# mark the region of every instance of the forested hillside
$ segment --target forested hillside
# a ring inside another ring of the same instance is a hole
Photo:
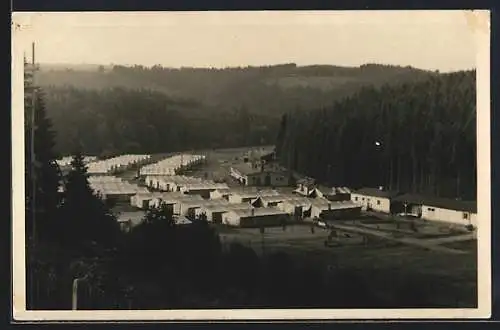
[[[82,146],[86,153],[105,156],[120,153],[159,153],[193,149],[242,146],[274,143],[277,126],[279,119],[265,117],[257,114],[251,114],[242,107],[231,112],[208,108],[195,102],[172,99],[159,92],[147,90],[131,90],[119,88],[96,90],[77,89],[72,87],[56,88],[44,88],[47,102],[47,113],[52,120],[57,133],[56,142],[57,150],[64,155],[73,151],[77,141]]]
[[[385,86],[378,90],[374,88],[364,88],[355,94],[319,111],[313,112],[290,112],[283,116],[277,144],[278,155],[286,166],[331,184],[355,187],[368,186],[383,186],[387,188],[451,197],[474,198],[476,194],[476,113],[475,72],[470,71],[439,75],[422,82],[409,83],[393,86]]]
[[[191,68],[174,69],[155,66],[150,68],[141,66],[126,67],[124,66],[98,67],[94,70],[88,65],[79,70],[74,67],[64,70],[48,67],[40,72],[38,80],[41,86],[71,86],[88,89],[103,89],[117,87],[132,89],[141,89],[145,88],[164,93],[171,97],[192,99],[203,104],[231,112],[235,107],[246,106],[250,112],[280,116],[283,110],[296,107],[305,108],[313,108],[325,106],[342,97],[352,94],[361,86],[405,82],[426,77],[431,73],[412,68],[378,65],[366,65],[359,67],[339,67],[322,65],[301,67],[294,64],[286,64],[276,66],[215,69]]]
[[[86,153],[101,154],[124,152],[167,152],[195,148],[227,147],[274,143],[281,114],[294,109],[305,111],[324,108],[366,86],[380,87],[385,84],[397,85],[409,81],[420,81],[436,74],[412,68],[371,64],[353,68],[320,65],[300,67],[294,64],[276,65],[277,66],[213,69],[186,68],[173,69],[156,66],[149,68],[141,66],[94,66],[90,65],[65,67],[61,66],[41,66],[37,81],[45,91],[48,115],[53,121],[57,136],[57,151],[64,154],[70,153],[77,139],[83,145]]]

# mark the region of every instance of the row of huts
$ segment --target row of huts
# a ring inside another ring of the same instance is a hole
[[[224,194],[228,192],[229,188],[227,184],[223,183],[217,183],[213,181],[194,177],[179,175],[149,175],[144,178],[145,185],[152,189],[167,192],[180,192],[188,194],[196,194],[208,199],[222,198]]]
[[[244,186],[265,186],[282,187],[290,185],[290,176],[288,172],[278,167],[272,166],[265,166],[265,164],[255,162],[251,163],[244,163],[234,164],[230,167],[230,176]]]
[[[143,194],[148,193],[148,189],[122,180],[122,179],[114,176],[106,175],[96,175],[88,177],[89,184],[95,193],[99,194],[100,197],[105,200],[112,200],[116,202],[125,202],[129,200],[132,196],[139,194]]]
[[[115,173],[119,171],[127,170],[133,167],[147,162],[151,157],[150,155],[136,155],[127,154],[107,159],[90,162],[87,166],[87,172],[92,175],[100,175],[111,174]]]
[[[447,198],[441,198],[416,194],[403,193],[385,190],[381,188],[363,188],[351,193],[351,200],[355,203],[361,206],[363,210],[369,210],[391,214],[407,215],[426,220],[443,222],[466,226],[470,225],[477,227],[477,201],[466,201]]]
[[[71,156],[66,156],[56,160],[57,165],[60,167],[65,167],[70,166],[73,159],[73,157]],[[97,157],[95,156],[84,156],[83,159],[84,164],[88,164],[97,160]]]
[[[313,198],[305,197],[294,194],[281,194],[275,190],[268,190],[246,189],[231,189],[226,196],[219,198],[204,198],[198,194],[188,194],[180,192],[152,192],[134,195],[130,200],[132,206],[142,209],[164,205],[171,209],[173,214],[186,217],[190,219],[197,219],[204,217],[207,221],[234,226],[250,227],[260,225],[269,226],[280,225],[291,220],[298,220],[313,218],[334,219],[356,217],[361,213],[361,207],[350,201],[330,201],[324,198]]]
[[[149,164],[144,166],[140,168],[139,173],[140,176],[157,175],[174,175],[179,174],[180,171],[189,169],[192,167],[202,163],[206,160],[206,156],[204,155],[184,154],[179,154],[164,159],[155,163]]]

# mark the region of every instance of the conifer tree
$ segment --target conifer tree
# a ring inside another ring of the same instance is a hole
[[[26,249],[26,265],[27,275],[26,279],[27,303],[27,309],[36,309],[47,305],[47,296],[41,295],[40,287],[45,287],[44,292],[51,296],[54,292],[55,282],[50,274],[54,274],[53,261],[53,242],[57,235],[59,215],[60,196],[58,191],[60,182],[60,172],[56,160],[54,134],[51,121],[47,118],[44,100],[44,96],[40,90],[33,86],[30,80],[26,80],[25,89],[25,207]]]
[[[65,189],[62,207],[63,225],[66,240],[65,243],[77,251],[83,252],[83,250],[89,252],[88,248],[95,245],[99,248],[106,248],[111,247],[115,244],[119,234],[119,227],[115,217],[98,194],[93,191],[88,181],[87,169],[81,152],[77,150],[71,163],[71,169],[65,178]]]
[[[56,161],[56,155],[54,151],[55,144],[54,139],[55,135],[52,129],[51,121],[46,117],[45,105],[41,91],[37,91],[34,102],[27,100],[25,109],[26,117],[25,163],[26,205],[26,229],[29,238],[35,235],[43,239],[48,237],[51,239],[57,226],[58,210],[60,199],[59,189],[61,177],[60,171]],[[34,112],[34,128],[31,119]]]

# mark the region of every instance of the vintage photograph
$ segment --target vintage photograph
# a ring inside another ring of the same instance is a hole
[[[25,320],[228,319],[276,319],[488,317],[490,310],[490,284],[489,11],[409,11],[109,12],[12,13],[13,49],[13,298],[14,316]]]

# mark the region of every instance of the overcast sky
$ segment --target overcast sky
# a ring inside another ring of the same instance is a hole
[[[42,63],[139,64],[150,66],[156,64],[171,67],[191,66],[196,67],[217,67],[295,63],[299,65],[322,64],[356,66],[366,63],[405,65],[426,69],[448,71],[475,68],[476,50],[474,30],[463,11],[406,11],[290,12],[189,12],[93,13],[26,13],[13,15],[15,21],[23,25],[20,35],[29,54],[29,42],[36,41],[37,61]]]

